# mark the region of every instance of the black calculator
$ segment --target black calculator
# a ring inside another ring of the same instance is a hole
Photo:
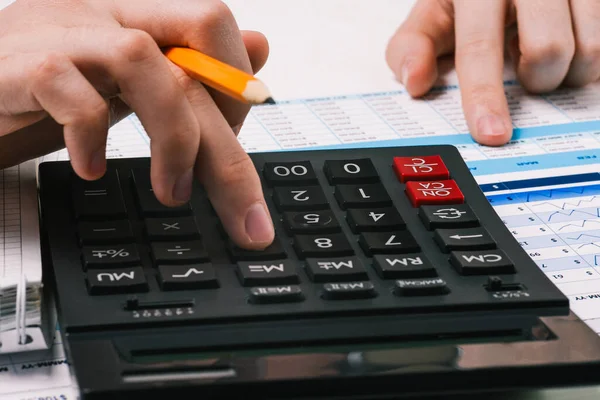
[[[167,208],[155,199],[149,178],[150,159],[109,159],[106,175],[94,182],[78,179],[68,162],[46,162],[39,166],[39,191],[45,279],[54,289],[65,347],[83,399],[138,398],[191,395],[205,399],[229,398],[242,394],[253,399],[397,398],[402,396],[580,383],[596,380],[600,348],[597,336],[569,311],[569,302],[532,261],[492,209],[457,150],[450,146],[294,151],[250,154],[260,178],[275,226],[276,240],[262,252],[238,248],[227,236],[202,186],[196,185],[188,205]]]

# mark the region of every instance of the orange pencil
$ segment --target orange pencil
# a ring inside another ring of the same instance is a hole
[[[260,81],[253,76],[229,65],[190,48],[176,47],[171,47],[163,50],[167,58],[184,70],[191,77],[209,86],[242,102],[252,104],[274,104],[274,101],[266,86]]]

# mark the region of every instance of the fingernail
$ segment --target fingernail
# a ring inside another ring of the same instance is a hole
[[[190,198],[192,190],[193,169],[189,169],[184,173],[177,179],[173,188],[173,197],[176,201],[181,202],[187,202]]]
[[[267,212],[265,206],[259,202],[250,207],[247,213],[245,221],[245,228],[247,234],[253,242],[264,243],[272,241],[274,234],[274,230],[271,218]]]
[[[494,137],[497,136],[502,136],[506,135],[507,131],[506,125],[504,123],[501,118],[493,114],[489,114],[482,117],[478,120],[477,126],[478,134],[482,136]]]

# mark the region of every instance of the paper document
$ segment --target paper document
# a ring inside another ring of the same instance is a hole
[[[402,91],[370,93],[333,97],[291,100],[279,104],[253,108],[240,134],[240,141],[248,152],[279,151],[291,149],[452,144],[457,146],[484,191],[509,228],[538,265],[571,300],[573,310],[600,334],[600,179],[600,113],[597,106],[600,94],[598,85],[579,90],[563,90],[547,96],[528,96],[515,82],[507,81],[506,87],[515,126],[514,140],[506,146],[495,148],[484,147],[474,143],[467,131],[460,105],[460,92],[453,86],[438,88],[424,99],[415,100]],[[150,156],[148,137],[136,116],[131,116],[113,128],[109,136],[107,153],[110,158]],[[58,341],[51,353],[36,360],[54,378],[46,393],[68,395],[72,382],[63,359],[55,356],[61,352]],[[14,393],[19,398],[23,386],[13,384],[15,377],[25,373],[12,358],[0,358],[0,394]],[[66,149],[43,157],[44,161],[69,159]],[[39,390],[42,381],[33,374],[30,379],[32,391]],[[59,359],[57,366],[47,361]]]

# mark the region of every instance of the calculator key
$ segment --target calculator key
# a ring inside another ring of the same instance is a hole
[[[294,284],[299,283],[299,277],[293,262],[283,260],[268,263],[248,262],[238,262],[236,272],[241,284],[245,286],[274,285]]]
[[[410,253],[416,252],[420,250],[420,247],[413,236],[409,231],[404,230],[405,231],[379,232],[365,232],[360,235],[359,243],[365,253],[369,256],[376,254],[387,254]]]
[[[336,186],[334,195],[340,206],[342,209],[355,208],[382,207],[390,206],[392,205],[392,201],[385,188],[382,184],[378,183],[374,184],[354,185],[342,185]]]
[[[306,261],[306,272],[312,282],[330,282],[359,281],[368,280],[368,276],[365,268],[359,258],[353,257],[344,257],[340,258],[308,258]]]
[[[109,220],[107,221],[83,221],[78,223],[77,233],[79,238],[80,244],[97,244],[120,243],[126,243],[134,240],[134,238],[131,226],[128,220]]]
[[[249,302],[256,304],[267,304],[280,303],[297,302],[305,300],[300,287],[296,285],[288,285],[286,286],[272,286],[254,287],[250,289]]]
[[[431,204],[435,205],[456,204],[460,204],[464,203],[464,196],[454,180],[444,180],[440,181],[432,181],[428,182],[420,181],[410,181],[406,183],[406,192],[411,202],[414,207]]]
[[[193,240],[191,241],[181,241],[159,242],[151,242],[151,248],[152,256],[156,264],[186,264],[200,262],[208,260],[208,256],[202,242],[199,240]]]
[[[291,212],[283,213],[282,218],[285,229],[289,234],[298,233],[330,233],[339,232],[341,229],[337,219],[332,211],[328,210],[323,210],[321,211]]]
[[[492,249],[496,248],[496,244],[484,228],[469,228],[465,229],[437,229],[434,234],[434,239],[442,251],[447,252],[455,250],[477,250]]]
[[[384,279],[413,278],[421,278],[436,277],[437,273],[434,267],[428,259],[422,254],[417,254],[393,255],[375,255],[373,258],[373,266],[379,276]]]
[[[283,187],[278,187],[273,190],[273,199],[277,208],[280,212],[283,211],[321,210],[329,207],[327,200],[323,191],[320,186],[311,186],[307,187],[297,187],[293,188]]]
[[[125,266],[134,265],[140,263],[140,258],[136,244],[114,244],[116,245],[90,246],[84,246],[82,249],[82,254],[84,269],[99,268],[113,268],[117,266]]]
[[[347,213],[347,221],[352,231],[356,233],[367,231],[376,231],[400,229],[404,229],[406,225],[404,221],[396,209],[392,207],[388,207],[386,208],[358,209],[350,209]]]
[[[450,258],[450,262],[460,275],[480,275],[503,274],[511,274],[515,273],[515,268],[513,263],[502,250],[485,250],[481,251],[456,251],[451,253]]]
[[[379,176],[371,160],[367,158],[362,159],[350,160],[329,160],[324,162],[324,172],[330,184],[334,185],[339,184],[364,183],[372,183],[379,182]]]
[[[166,216],[187,215],[191,213],[191,204],[189,203],[180,206],[172,207],[166,206],[159,202],[154,193],[151,184],[149,168],[139,168],[132,170],[132,179],[138,204],[138,206],[143,216]]]
[[[241,248],[234,244],[233,242],[229,241],[228,246],[228,252],[231,258],[235,261],[267,261],[287,258],[286,257],[286,253],[279,239],[276,237],[270,245],[263,250],[249,250]]]
[[[450,206],[445,206],[429,205],[421,206],[418,213],[421,220],[427,229],[431,230],[439,228],[467,228],[479,226],[479,221],[471,209],[467,204],[458,204]]]
[[[450,174],[441,157],[436,155],[437,156],[409,157],[394,157],[393,162],[393,168],[399,180],[404,183],[410,181],[442,180],[449,179]]]
[[[327,283],[323,285],[323,290],[322,297],[327,300],[342,300],[365,299],[375,297],[377,293],[376,292],[373,283],[366,281],[360,281],[358,282]]]
[[[163,240],[176,239],[197,238],[200,236],[196,222],[194,217],[170,217],[168,218],[148,218],[145,220],[146,234],[150,240]]]
[[[211,264],[206,263],[202,264],[174,265],[158,265],[158,277],[161,288],[165,291],[205,289],[212,288],[218,288],[219,284],[214,269]]]
[[[288,186],[311,185],[317,185],[318,183],[317,177],[311,164],[309,161],[300,161],[298,162],[268,162],[264,164],[263,173],[266,181],[269,186]]]
[[[303,259],[307,257],[341,257],[355,254],[345,235],[340,233],[341,234],[311,235],[296,235],[294,239],[294,248],[299,258]]]
[[[449,289],[445,281],[440,278],[425,278],[421,279],[411,279],[397,280],[394,289],[394,293],[398,296],[420,296],[441,295],[449,293]]]
[[[90,295],[97,295],[127,293],[144,292],[148,291],[148,284],[141,267],[131,267],[131,268],[96,270],[87,272],[87,286]]]
[[[100,219],[125,217],[127,213],[120,185],[119,177],[116,170],[110,171],[109,169],[102,178],[94,181],[87,181],[73,175],[73,205],[77,219],[95,218]]]

